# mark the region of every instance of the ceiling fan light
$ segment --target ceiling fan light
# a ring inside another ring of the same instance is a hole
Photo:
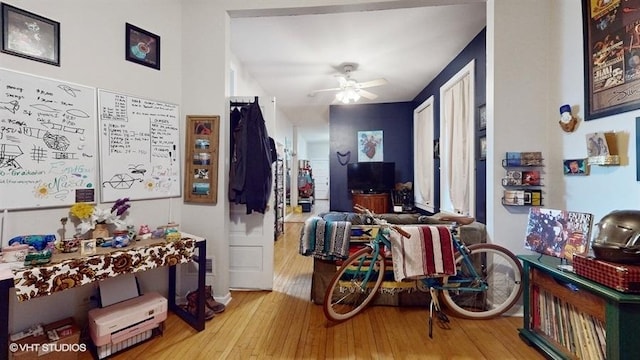
[[[351,95],[351,99],[355,102],[356,102],[362,97],[357,93],[359,92],[353,91],[353,93]]]

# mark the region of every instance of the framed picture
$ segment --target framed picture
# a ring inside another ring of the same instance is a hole
[[[126,22],[125,48],[126,60],[130,61],[159,70],[160,70],[160,61],[161,57],[160,48],[160,36],[154,34],[130,24]]]
[[[588,162],[586,158],[579,159],[567,159],[563,160],[563,173],[566,175],[588,175],[589,166],[588,168]]]
[[[584,49],[585,107],[585,120],[591,120],[640,108],[640,92],[636,91],[640,84],[640,27],[636,26],[638,22],[638,13],[625,1],[582,0],[583,14]]]
[[[217,203],[218,154],[219,140],[219,127],[220,117],[216,115],[214,116],[202,116],[188,115],[186,120],[187,122],[186,148],[185,185],[184,191],[185,195],[185,202],[204,203]]]
[[[485,160],[487,155],[487,141],[486,136],[483,136],[479,138],[479,160]]]
[[[487,121],[486,108],[486,104],[484,104],[478,107],[478,130],[482,130],[486,129]]]
[[[96,239],[90,239],[86,240],[81,240],[80,245],[80,249],[81,255],[91,255],[96,253],[96,249],[97,243]]]
[[[358,162],[383,162],[383,131],[379,130],[375,131],[358,131],[357,135],[358,149]]]
[[[57,66],[60,66],[60,23],[21,9],[3,3],[1,4],[2,20],[2,52],[13,55],[49,64]]]

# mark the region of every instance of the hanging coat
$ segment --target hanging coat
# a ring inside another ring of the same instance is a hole
[[[236,163],[232,171],[230,185],[230,198],[235,197],[232,201],[247,204],[247,215],[255,211],[265,214],[271,191],[271,184],[272,178],[271,165],[275,160],[273,156],[275,152],[275,142],[269,137],[260,106],[255,102],[243,108],[239,124],[234,131],[234,135]],[[231,191],[236,192],[234,197]]]

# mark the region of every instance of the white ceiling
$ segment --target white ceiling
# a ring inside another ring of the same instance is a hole
[[[308,142],[329,141],[329,105],[334,103],[335,92],[321,92],[312,97],[308,94],[317,89],[338,87],[335,75],[342,73],[342,64],[347,62],[358,63],[358,68],[352,72],[352,78],[362,82],[385,77],[388,84],[366,89],[378,95],[376,100],[361,99],[358,103],[381,103],[411,101],[486,25],[485,2],[459,5],[417,7],[398,9],[319,14],[231,18],[231,50],[243,67],[267,93],[276,98],[277,106],[298,129],[298,134]]]

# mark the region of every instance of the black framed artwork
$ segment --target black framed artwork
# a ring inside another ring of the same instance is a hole
[[[487,123],[486,104],[483,104],[478,107],[478,129],[481,130],[487,129],[486,128]]]
[[[159,70],[160,70],[160,36],[154,34],[126,22],[126,35],[125,48],[126,60],[130,61]]]
[[[2,15],[2,52],[20,57],[53,65],[60,66],[60,23],[33,13],[2,3],[0,7]]]
[[[479,138],[479,150],[478,148],[479,156],[479,160],[486,160],[487,152],[487,140],[486,135],[484,135]]]
[[[598,0],[582,0],[584,44],[585,112],[585,120],[591,120],[633,110],[640,108],[640,25],[640,11],[630,6],[629,2],[617,0],[606,1]]]

